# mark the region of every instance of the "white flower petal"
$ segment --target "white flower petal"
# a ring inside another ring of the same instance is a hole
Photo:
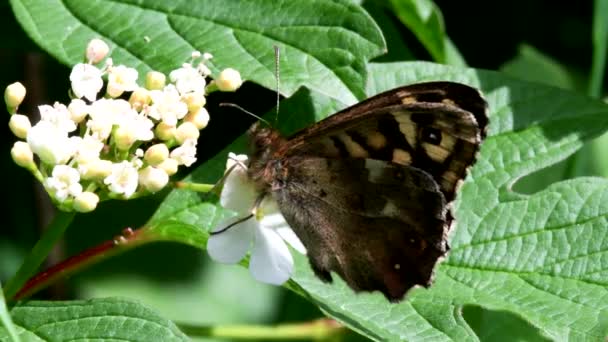
[[[220,202],[223,207],[241,214],[248,214],[250,211],[258,195],[253,184],[248,177],[246,170],[238,166],[237,165],[226,178],[223,189],[220,196]]]
[[[277,285],[281,285],[289,279],[293,271],[293,259],[286,244],[280,236],[272,229],[261,226],[256,230],[255,243],[251,256],[249,268],[252,275],[256,280],[266,283]]]
[[[281,237],[284,240],[293,248],[297,251],[302,254],[307,254],[307,250],[301,241],[295,233],[289,226],[275,228],[276,231]]]
[[[243,259],[247,253],[250,247],[254,237],[254,233],[257,228],[257,221],[253,217],[232,227],[227,230],[218,234],[209,236],[207,247],[208,253],[212,259],[218,262],[232,264],[236,263]],[[212,231],[217,231],[225,228],[242,217],[232,217],[227,219],[222,220]]]

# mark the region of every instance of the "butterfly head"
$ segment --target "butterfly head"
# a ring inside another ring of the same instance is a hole
[[[276,163],[280,163],[279,150],[285,145],[287,141],[277,130],[264,126],[258,122],[249,130],[249,134],[251,145],[253,149],[251,155],[249,173],[253,180],[264,188],[268,185],[275,175],[272,171],[277,167]]]

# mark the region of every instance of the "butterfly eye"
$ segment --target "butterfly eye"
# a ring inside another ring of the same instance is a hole
[[[421,130],[421,138],[423,142],[429,143],[435,145],[439,145],[441,142],[442,134],[440,130],[435,128],[429,127],[423,127]]]

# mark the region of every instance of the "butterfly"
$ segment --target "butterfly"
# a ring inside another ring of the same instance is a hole
[[[487,104],[478,90],[463,84],[448,82],[430,82],[405,86],[382,93],[341,111],[287,138],[274,129],[255,124],[249,132],[253,147],[247,176],[257,185],[262,197],[270,196],[275,200],[283,216],[307,249],[310,264],[317,277],[326,282],[332,282],[332,272],[337,274],[355,291],[380,291],[391,301],[400,301],[414,285],[431,286],[435,264],[448,252],[447,234],[453,222],[450,206],[469,168],[474,162],[488,126]]]

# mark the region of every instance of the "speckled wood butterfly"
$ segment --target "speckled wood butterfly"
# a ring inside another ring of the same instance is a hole
[[[430,286],[435,263],[448,251],[447,234],[453,221],[449,208],[468,169],[474,162],[488,125],[487,106],[479,91],[466,85],[448,82],[432,82],[405,86],[380,94],[339,112],[287,138],[282,137],[276,130],[255,125],[250,132],[255,151],[250,161],[249,175],[263,195],[274,198],[285,218],[307,249],[311,266],[317,276],[324,281],[332,281],[331,272],[338,273],[354,291],[381,291],[390,301],[400,301],[413,285]]]

